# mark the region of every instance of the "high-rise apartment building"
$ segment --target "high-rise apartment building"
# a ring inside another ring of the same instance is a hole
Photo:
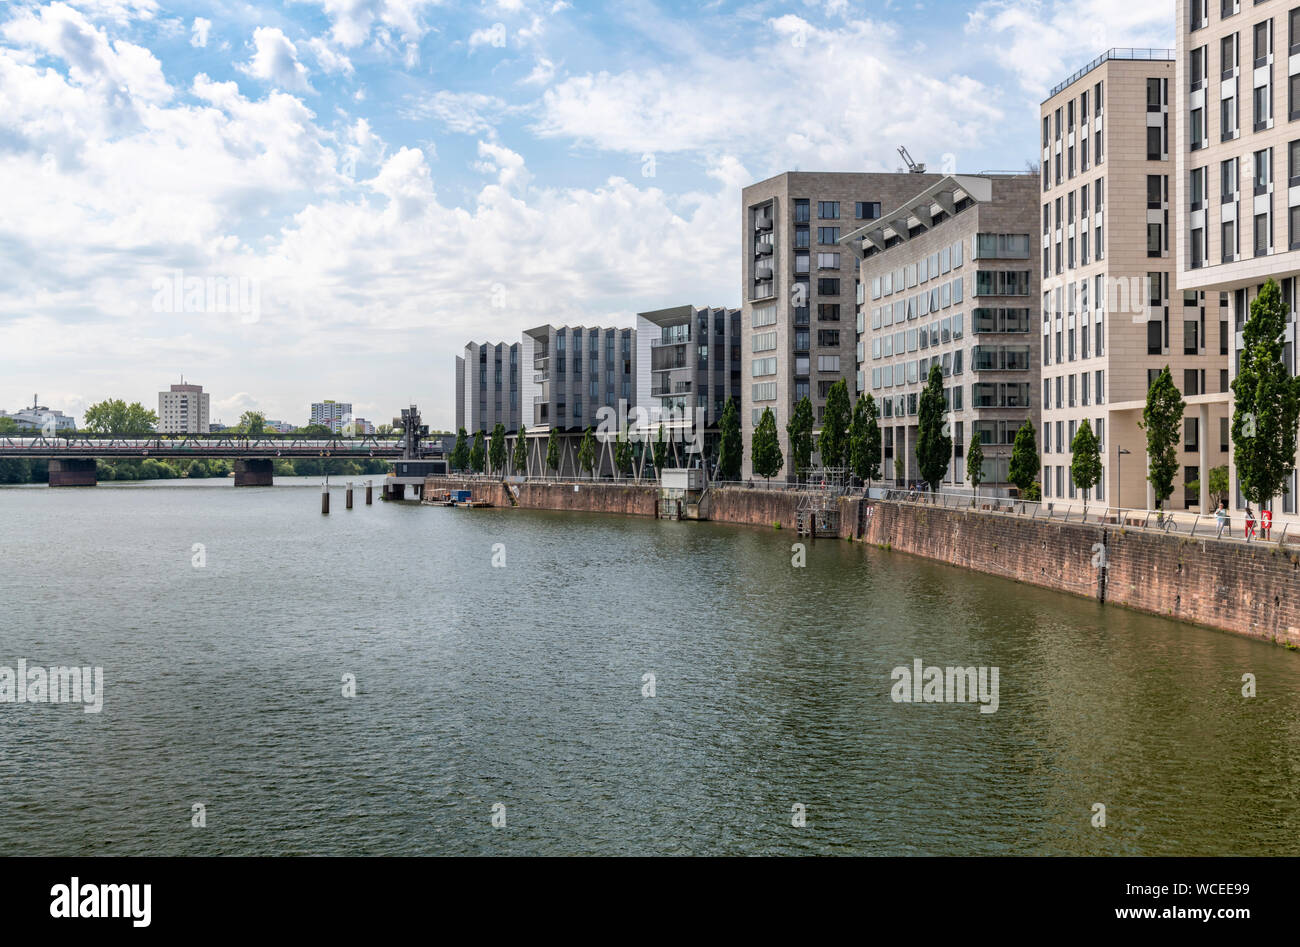
[[[491,434],[498,422],[502,424],[507,432],[514,433],[520,426],[522,389],[520,365],[521,342],[509,343],[468,343],[462,356],[456,356],[456,413],[457,429],[463,428],[471,435],[480,431]]]
[[[813,403],[815,422],[820,422],[829,388],[842,378],[853,384],[856,341],[852,318],[858,299],[855,258],[840,245],[842,235],[880,217],[883,208],[897,208],[910,196],[942,179],[943,175],[920,173],[852,173],[786,172],[742,189],[742,263],[741,358],[742,428],[745,447],[742,476],[752,477],[752,433],[766,407],[774,413],[787,477],[793,474],[786,428],[796,404],[805,396]]]
[[[635,405],[649,409],[658,408],[661,413],[686,418],[688,412],[702,411],[705,428],[716,428],[728,398],[735,398],[737,410],[741,408],[741,313],[737,308],[683,306],[638,313],[636,337],[638,349]]]
[[[1251,303],[1269,277],[1278,282],[1289,312],[1282,357],[1290,374],[1296,374],[1295,315],[1300,264],[1300,4],[1279,0],[1178,0],[1176,7],[1176,78],[1173,110],[1179,119],[1175,143],[1176,176],[1186,190],[1176,209],[1175,226],[1184,246],[1175,261],[1178,279],[1184,290],[1223,300],[1227,378],[1235,379],[1239,364],[1243,330]],[[1273,502],[1275,512],[1295,513],[1297,485],[1294,473],[1284,495]],[[1230,466],[1229,504],[1235,509],[1245,508],[1234,466]],[[1231,410],[1230,390],[1217,403],[1225,413]],[[1228,442],[1226,421],[1219,439]]]
[[[921,479],[916,453],[919,400],[933,365],[941,368],[953,454],[943,482],[950,487],[966,486],[966,447],[978,432],[984,457],[982,482],[989,490],[1008,489],[1007,464],[1016,433],[1026,421],[1038,426],[1036,399],[1039,286],[1037,255],[1033,242],[1038,212],[1038,176],[1020,175],[951,175],[915,190],[871,222],[840,238],[859,255],[863,302],[857,316],[856,389],[873,394],[880,412],[884,478],[906,483]]]
[[[1101,446],[1102,478],[1090,497],[1113,506],[1150,508],[1156,499],[1147,478],[1146,433],[1140,426],[1149,386],[1166,365],[1186,403],[1178,474],[1166,508],[1207,510],[1203,496],[1209,484],[1201,469],[1226,463],[1227,320],[1220,293],[1185,283],[1178,270],[1179,249],[1192,250],[1174,220],[1186,204],[1205,210],[1204,181],[1190,183],[1174,169],[1178,134],[1188,124],[1175,106],[1175,64],[1172,50],[1110,50],[1056,86],[1041,107],[1041,264],[1042,268],[1041,381],[1042,426],[1039,438],[1044,502],[1059,503],[1083,498],[1070,475],[1074,434],[1087,418]]]
[[[209,433],[210,410],[210,395],[199,385],[185,384],[182,380],[182,384],[173,384],[168,391],[158,392],[158,422],[157,429],[159,433]]]
[[[351,420],[352,412],[352,404],[328,399],[317,403],[312,403],[309,424],[320,424],[326,426],[333,432],[337,433],[341,431],[345,421]]]
[[[617,409],[620,401],[631,407],[635,400],[636,358],[635,330],[615,328],[559,327],[546,325],[527,330],[523,335],[521,357],[526,367],[523,386],[525,419],[530,426],[543,426],[569,432],[581,432],[596,425],[600,408],[608,406]]]

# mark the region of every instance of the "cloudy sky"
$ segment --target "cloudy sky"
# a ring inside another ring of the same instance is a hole
[[[1172,46],[1174,0],[1037,0],[758,2],[330,0],[189,3],[158,0],[0,1],[0,407],[13,411],[32,399],[77,414],[105,396],[156,404],[156,392],[183,375],[212,393],[213,419],[233,423],[244,409],[303,424],[312,400],[351,400],[356,413],[380,423],[414,400],[432,425],[451,426],[453,359],[467,341],[517,340],[521,329],[543,323],[631,325],[636,311],[680,304],[739,304],[739,188],[784,170],[896,170],[900,143],[918,160],[967,172],[1021,169],[1035,156],[1037,105],[1050,86],[1110,46]]]

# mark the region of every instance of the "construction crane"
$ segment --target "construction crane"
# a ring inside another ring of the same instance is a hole
[[[900,146],[897,150],[907,166],[907,170],[911,173],[923,173],[927,170],[925,164],[919,164],[914,161],[905,146]]]

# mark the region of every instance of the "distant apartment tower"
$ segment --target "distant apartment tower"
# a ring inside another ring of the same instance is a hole
[[[1296,336],[1297,282],[1300,278],[1300,5],[1244,0],[1178,0],[1176,7],[1176,75],[1172,112],[1178,117],[1177,134],[1169,149],[1176,154],[1176,176],[1186,196],[1177,203],[1174,227],[1184,247],[1175,257],[1177,278],[1183,289],[1223,302],[1221,353],[1226,353],[1223,373],[1231,383],[1240,367],[1243,329],[1252,303],[1269,277],[1279,283],[1288,314],[1281,357],[1290,375],[1297,373]],[[1228,445],[1228,427],[1234,400],[1226,383],[1214,408],[1224,414],[1212,446],[1229,447],[1229,502],[1233,509],[1245,509],[1235,465],[1235,444]],[[1271,503],[1275,513],[1296,513],[1297,482],[1294,472],[1282,495]]]
[[[520,364],[521,343],[468,343],[462,356],[456,356],[456,422],[458,430],[463,427],[470,434],[481,431],[491,434],[497,423],[503,424],[506,431],[512,433],[518,430],[521,416],[521,377]]]
[[[345,421],[351,419],[352,411],[352,403],[327,400],[320,402],[312,403],[309,424],[320,424],[328,427],[331,431],[336,433],[340,432]]]
[[[1148,389],[1166,365],[1188,406],[1179,440],[1180,464],[1167,509],[1206,508],[1195,486],[1209,487],[1200,467],[1226,463],[1226,323],[1219,292],[1180,291],[1176,262],[1181,241],[1171,222],[1184,197],[1200,201],[1181,186],[1172,161],[1180,121],[1172,105],[1175,62],[1172,50],[1109,50],[1057,86],[1041,106],[1042,377],[1043,430],[1039,439],[1044,502],[1066,503],[1083,497],[1071,477],[1071,443],[1082,420],[1088,418],[1101,447],[1102,477],[1091,497],[1112,506],[1153,507],[1155,492],[1147,480],[1146,432],[1140,427]]]
[[[158,422],[157,429],[159,433],[209,433],[210,407],[210,396],[200,385],[184,384],[173,384],[168,391],[158,392]]]
[[[741,375],[744,478],[752,476],[752,434],[765,408],[773,411],[785,464],[781,475],[793,476],[786,426],[798,401],[807,396],[813,406],[815,423],[820,423],[828,390],[840,378],[853,385],[855,341],[852,318],[858,298],[855,259],[838,243],[843,233],[879,217],[883,207],[898,207],[906,198],[942,179],[943,175],[920,173],[785,172],[742,189],[742,274],[741,347],[744,364]]]
[[[741,410],[741,317],[739,308],[683,306],[638,313],[636,331],[638,354],[634,404],[647,408],[653,407],[686,419],[688,411],[702,411],[705,428],[716,429],[728,398],[735,398],[737,411]]]
[[[859,253],[864,300],[858,319],[856,387],[872,394],[880,412],[884,479],[908,483],[921,479],[916,451],[920,397],[933,365],[941,367],[953,451],[943,483],[952,488],[967,486],[966,453],[972,434],[979,433],[984,457],[983,484],[990,490],[1008,490],[1007,469],[1014,437],[1026,420],[1039,425],[1034,392],[1037,383],[1038,265],[1033,240],[1038,210],[1037,175],[948,175],[910,194],[871,223],[850,232],[840,239]]]

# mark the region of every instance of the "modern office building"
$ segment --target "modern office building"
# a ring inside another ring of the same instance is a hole
[[[456,417],[457,429],[463,428],[471,435],[479,431],[491,433],[500,422],[510,434],[518,430],[521,418],[521,377],[520,364],[521,342],[509,343],[468,343],[461,356],[456,356]]]
[[[182,383],[171,385],[168,391],[158,392],[158,422],[157,429],[159,433],[209,433],[210,407],[210,395],[204,392],[202,386],[184,383],[182,378]]]
[[[264,421],[264,426],[267,431],[284,434],[291,433],[296,430],[296,426],[280,420],[271,420],[269,419]],[[210,430],[215,430],[215,425],[210,425]]]
[[[1290,373],[1296,374],[1295,320],[1297,281],[1300,277],[1300,6],[1275,0],[1178,0],[1176,7],[1176,76],[1172,108],[1179,119],[1171,149],[1176,155],[1176,178],[1185,188],[1185,199],[1178,202],[1173,224],[1183,246],[1175,258],[1177,279],[1185,291],[1224,300],[1228,380],[1236,378],[1244,327],[1251,303],[1269,277],[1279,282],[1289,313],[1282,356]],[[1295,513],[1297,485],[1294,473],[1287,491],[1273,503],[1274,512]],[[1230,454],[1230,504],[1235,510],[1245,506]],[[1217,403],[1230,413],[1232,401],[1230,390]]]
[[[786,464],[781,473],[793,476],[786,428],[795,405],[806,396],[812,402],[816,422],[820,422],[827,392],[837,380],[846,379],[852,387],[855,339],[851,318],[858,298],[855,261],[839,243],[843,233],[880,217],[882,208],[895,208],[920,190],[938,182],[943,175],[920,173],[852,173],[786,172],[742,189],[742,289],[741,350],[746,364],[741,372],[742,426],[745,447],[743,477],[752,476],[752,433],[766,407],[773,411]]]
[[[1176,138],[1186,123],[1174,106],[1175,66],[1173,50],[1109,50],[1055,87],[1041,106],[1042,426],[1039,438],[1044,502],[1082,500],[1070,474],[1074,433],[1087,417],[1102,450],[1102,479],[1089,497],[1112,506],[1153,508],[1156,495],[1147,480],[1146,433],[1140,426],[1149,386],[1166,365],[1187,406],[1174,491],[1165,508],[1208,510],[1197,484],[1209,490],[1201,469],[1227,463],[1227,320],[1222,293],[1188,285],[1178,273],[1178,251],[1188,243],[1173,225],[1175,214],[1188,202],[1204,208],[1204,182],[1184,188],[1187,179],[1175,171]]]
[[[320,424],[328,427],[331,431],[336,433],[340,432],[345,421],[351,420],[352,414],[352,404],[327,399],[321,402],[312,403],[309,424]]]
[[[941,366],[954,452],[944,482],[950,489],[966,486],[966,449],[973,434],[979,432],[984,456],[983,489],[1008,490],[1007,467],[1015,434],[1026,420],[1039,424],[1035,393],[1039,347],[1037,336],[1039,288],[1037,253],[1032,239],[1038,216],[1038,176],[1020,175],[948,175],[918,188],[869,223],[845,234],[840,240],[858,254],[864,300],[858,316],[856,388],[872,393],[880,410],[884,478],[909,483],[921,479],[916,452],[919,401],[932,365]]]
[[[577,445],[586,428],[599,426],[601,407],[626,410],[636,403],[637,353],[636,330],[627,328],[560,327],[545,325],[524,331],[521,344],[522,378],[521,418],[530,436],[530,473],[544,473],[545,439],[553,429],[561,436],[561,474],[577,473]],[[602,472],[609,473],[608,451],[601,451]]]
[[[40,405],[38,397],[34,394],[32,406],[23,408],[13,413],[0,410],[0,418],[11,418],[21,430],[56,433],[62,431],[74,431],[76,427],[75,417],[66,415],[60,410],[53,409]]]

